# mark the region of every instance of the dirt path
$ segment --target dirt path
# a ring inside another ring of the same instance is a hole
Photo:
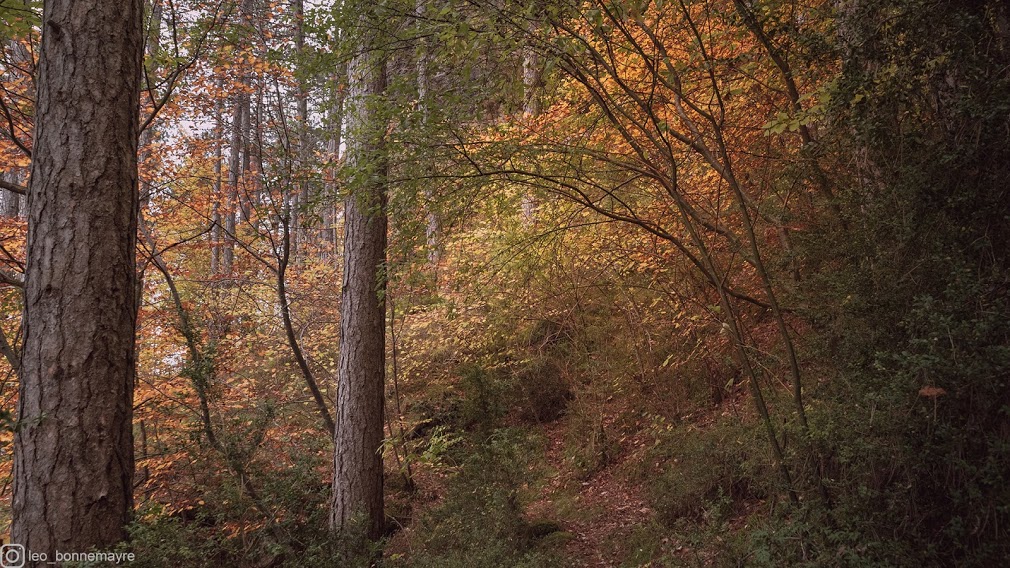
[[[530,507],[530,514],[538,517],[557,519],[563,530],[574,536],[564,547],[572,566],[592,568],[617,567],[625,554],[622,544],[627,536],[638,526],[648,522],[654,514],[643,496],[642,488],[617,474],[622,463],[627,460],[632,448],[623,448],[616,461],[582,481],[572,478],[572,472],[564,466],[565,454],[564,425],[560,421],[544,427],[548,439],[547,462],[558,471],[550,481],[543,498]],[[569,518],[564,517],[556,499],[571,499]],[[634,446],[633,440],[627,445]]]

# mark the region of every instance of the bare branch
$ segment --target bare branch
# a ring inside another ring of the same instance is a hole
[[[19,195],[27,195],[27,187],[0,179],[0,188],[4,189]]]

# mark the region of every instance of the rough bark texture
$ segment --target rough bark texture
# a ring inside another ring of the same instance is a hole
[[[365,49],[350,64],[348,165],[354,176],[349,197],[345,200],[345,239],[341,318],[341,343],[338,367],[338,396],[336,411],[333,493],[331,507],[331,527],[338,532],[358,529],[357,522],[363,523],[369,537],[376,538],[381,535],[384,523],[382,458],[385,357],[384,332],[385,253],[387,236],[384,143],[384,128],[370,98],[385,91],[385,64],[381,57]]]
[[[142,56],[142,0],[54,0],[45,2],[33,164],[28,202],[29,219],[24,338],[19,409],[20,427],[15,437],[12,540],[52,560],[56,551],[83,551],[93,547],[104,548],[121,540],[132,508],[133,441],[131,420],[135,354],[134,337],[136,319],[135,252],[138,197],[137,180],[138,98]]]

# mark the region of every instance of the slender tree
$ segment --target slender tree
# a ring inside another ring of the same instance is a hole
[[[431,47],[424,24],[429,4],[429,0],[415,0],[415,18],[417,22],[417,43],[416,78],[417,98],[420,108],[420,125],[422,130],[427,128],[431,121],[431,79],[429,71],[432,61]],[[441,254],[440,247],[441,223],[435,202],[435,197],[431,188],[427,188],[424,193],[427,210],[425,232],[429,266],[436,275]],[[422,160],[423,169],[421,176],[432,176],[434,172],[433,163],[425,156]]]
[[[523,113],[527,118],[534,119],[542,112],[541,96],[542,68],[540,54],[534,46],[530,45],[525,47],[522,52]],[[528,190],[522,197],[521,210],[524,220],[528,223],[532,223],[535,217],[536,207],[536,201],[534,195]],[[536,33],[536,21],[531,19],[526,25],[530,34]]]
[[[339,262],[340,236],[336,226],[339,219],[342,215],[338,201],[334,198],[339,190],[339,186],[336,173],[342,156],[341,149],[343,130],[344,125],[347,73],[347,63],[342,61],[331,78],[334,94],[332,106],[328,113],[328,128],[327,155],[332,165],[325,177],[326,183],[325,192],[326,198],[322,215],[324,228],[321,237],[326,244],[321,248],[323,259],[332,257],[334,262]]]
[[[296,61],[295,71],[296,81],[296,127],[293,152],[295,179],[294,195],[288,197],[287,202],[291,207],[291,254],[296,263],[302,258],[298,253],[305,243],[311,240],[312,235],[306,229],[313,198],[309,181],[307,177],[308,166],[313,149],[308,110],[309,90],[305,78],[304,64],[305,52],[304,0],[294,0],[292,4],[294,25],[294,54]]]
[[[4,83],[4,97],[10,97],[11,86],[30,78],[29,73],[33,66],[32,55],[25,45],[13,39],[7,39],[0,55],[0,67],[4,68],[0,76],[0,82]],[[0,176],[0,186],[6,191],[0,192],[0,212],[7,217],[18,217],[24,215],[24,179],[28,174],[27,168],[6,163],[5,170]],[[30,152],[17,138],[17,128],[12,121],[6,126],[10,136],[5,135],[23,155],[30,157]],[[7,102],[0,97],[0,107],[5,118],[12,116],[11,109],[16,106],[14,100]],[[31,91],[30,86],[26,90]]]
[[[109,546],[122,539],[132,506],[133,457],[132,410],[135,353],[136,293],[135,252],[138,202],[137,183],[138,109],[143,48],[143,0],[50,0],[44,6],[33,157],[28,198],[29,224],[19,421],[15,442],[12,540],[37,553],[76,551]]]
[[[20,215],[21,209],[21,195],[12,191],[2,191],[2,215],[8,217],[16,217]],[[12,184],[18,184],[19,180],[19,171],[3,172],[0,178]]]
[[[214,159],[212,224],[210,233],[211,249],[210,271],[212,275],[220,274],[222,261],[222,186],[223,176],[222,172],[223,154],[224,118],[224,100],[219,98],[215,105],[214,120],[215,125],[214,132]],[[222,88],[222,82],[220,78],[216,81],[218,89]]]
[[[345,533],[356,522],[363,522],[370,538],[380,537],[384,526],[382,457],[385,360],[385,257],[387,244],[385,129],[374,99],[385,92],[386,84],[386,58],[376,46],[375,8],[366,4],[359,19],[360,49],[349,65],[347,166],[352,175],[349,194],[345,201],[345,232],[341,319],[341,344],[338,366],[338,392],[335,433],[334,473],[330,528]]]

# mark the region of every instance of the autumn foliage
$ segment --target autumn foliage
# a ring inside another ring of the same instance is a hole
[[[1010,14],[1000,2],[707,0],[502,2],[384,2],[365,18],[352,3],[154,1],[148,2],[141,101],[138,359],[134,406],[136,513],[130,531],[140,565],[324,566],[333,561],[411,566],[698,565],[990,565],[1007,552],[1007,237]],[[384,179],[389,223],[385,263],[376,279],[386,316],[384,437],[386,531],[377,545],[328,530],[344,257],[344,199],[376,179]],[[9,480],[16,416],[26,225],[23,209],[31,159],[40,2],[1,4],[0,219],[0,477]],[[369,32],[381,40],[367,46],[388,61],[385,91],[356,100],[354,64]],[[346,161],[349,145],[372,135],[386,147],[381,163]],[[377,133],[354,127],[353,109],[366,109],[385,127]],[[0,521],[9,523],[10,488],[1,483]]]

